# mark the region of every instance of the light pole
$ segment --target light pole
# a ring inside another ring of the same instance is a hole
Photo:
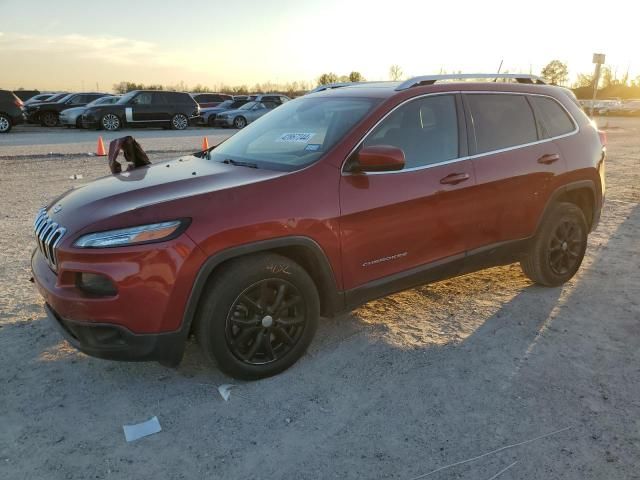
[[[600,76],[601,71],[601,67],[605,62],[605,54],[599,53],[594,53],[592,62],[595,64],[595,67],[593,79],[593,93],[591,107],[591,117],[593,117],[597,92]]]

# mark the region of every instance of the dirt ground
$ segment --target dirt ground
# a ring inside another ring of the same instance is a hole
[[[607,202],[599,228],[590,237],[587,257],[578,275],[561,289],[532,286],[515,264],[415,289],[370,303],[346,316],[323,321],[309,353],[289,371],[270,379],[251,383],[234,382],[206,362],[192,343],[180,368],[168,369],[154,363],[117,363],[90,358],[71,349],[45,318],[40,297],[30,282],[29,255],[34,244],[31,231],[32,218],[40,205],[64,189],[107,173],[106,160],[79,154],[26,157],[5,156],[0,142],[0,479],[199,479],[494,479],[576,479],[640,479],[640,132],[640,119],[608,119],[609,150]],[[142,421],[156,415],[163,431],[133,443],[126,443],[121,426]],[[219,396],[217,385],[237,383],[227,403]],[[83,180],[68,179],[73,174],[83,174]]]

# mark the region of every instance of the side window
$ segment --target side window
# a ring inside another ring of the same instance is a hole
[[[532,110],[524,95],[502,94],[465,94],[473,121],[473,127],[476,135],[477,153],[483,153],[529,143],[534,142],[538,140],[536,125]]]
[[[395,146],[403,150],[405,157],[405,168],[413,168],[455,159],[459,156],[458,135],[458,126],[455,99],[454,95],[434,95],[412,101],[393,112],[374,129],[364,141],[363,146],[382,145],[388,145]]]
[[[143,92],[139,94],[133,99],[133,103],[139,105],[146,105],[151,104],[152,100],[152,96],[151,92]]]
[[[538,121],[540,130],[544,138],[548,138],[555,137],[569,133],[575,130],[575,126],[573,121],[563,107],[556,101],[548,97],[538,96],[530,96],[529,99],[534,107]]]
[[[154,92],[152,95],[152,103],[155,105],[162,105],[168,103],[172,103],[170,96],[168,99],[167,96],[168,94],[160,92]]]

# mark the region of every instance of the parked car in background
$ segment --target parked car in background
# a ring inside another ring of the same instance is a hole
[[[178,130],[182,130],[188,127],[190,120],[199,115],[199,106],[189,93],[183,92],[176,92],[145,90],[136,90],[123,95],[118,101],[110,105],[97,105],[86,109],[82,116],[82,125],[86,128],[95,128],[110,131],[118,130],[124,126],[138,127],[136,126],[170,128]]]
[[[39,123],[44,126],[49,127],[57,126],[60,112],[69,108],[84,106],[96,99],[110,95],[105,93],[91,92],[84,92],[82,93],[74,93],[68,94],[58,101],[37,103],[30,105],[26,107],[26,112],[30,123]]]
[[[519,262],[525,275],[540,286],[557,287],[569,281],[580,268],[589,235],[598,224],[605,194],[605,138],[564,89],[529,75],[501,74],[519,83],[494,83],[497,74],[484,74],[485,82],[451,82],[461,77],[448,75],[426,76],[376,86],[364,84],[327,90],[292,100],[211,150],[105,177],[66,192],[38,211],[34,225],[37,247],[30,259],[34,281],[44,298],[47,315],[71,345],[92,356],[123,360],[158,360],[172,366],[181,361],[188,336],[194,332],[205,356],[233,377],[253,379],[275,375],[295,363],[310,345],[321,316],[330,317],[385,295],[489,267]]]
[[[40,103],[46,103],[44,102],[50,103],[57,102],[71,95],[69,92],[56,92],[58,93],[54,93],[49,97],[44,100],[34,100],[30,99],[29,101],[25,102],[25,107],[28,106]]]
[[[213,122],[215,126],[226,128],[231,127],[241,129],[282,104],[290,100],[287,96],[276,94],[271,94],[267,95],[262,95],[250,96],[251,101],[234,110],[230,110],[217,114]]]
[[[62,111],[59,116],[59,122],[61,126],[65,126],[69,128],[75,127],[78,128],[82,128],[82,115],[86,109],[94,106],[107,105],[113,104],[119,100],[120,96],[104,96],[106,97],[101,97],[89,103],[85,106],[70,108]]]
[[[25,116],[23,108],[23,103],[13,92],[5,90],[0,90],[0,133],[8,133],[14,125],[22,124],[25,120]]]
[[[629,100],[624,100],[621,105],[619,110],[617,113],[621,115],[636,116],[640,115],[640,99],[631,99]]]
[[[29,98],[29,99],[23,102],[25,106],[40,102],[51,101],[52,98],[57,95],[55,92],[53,93],[49,93],[39,94]]]
[[[29,99],[41,93],[37,90],[15,90],[17,91],[13,91],[13,92],[20,100],[24,102]]]
[[[197,103],[202,108],[214,107],[225,101],[234,99],[232,95],[217,93],[193,93],[192,96]]]
[[[227,111],[237,109],[249,101],[248,96],[243,99],[226,100],[215,107],[200,109],[200,115],[195,119],[193,123],[202,126],[209,126],[213,127],[217,114]]]

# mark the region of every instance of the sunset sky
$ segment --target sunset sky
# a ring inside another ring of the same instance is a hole
[[[568,63],[571,77],[592,71],[591,56],[594,51],[607,54],[607,63],[621,76],[628,70],[632,79],[640,74],[640,1],[612,1],[603,3],[539,0],[535,2],[493,1],[430,2],[426,1],[263,0],[155,2],[113,0],[109,2],[0,0],[0,88],[24,88],[110,91],[114,83],[125,80],[144,83],[226,85],[300,81],[314,82],[323,71],[347,74],[354,69],[370,80],[388,80],[389,65],[400,64],[405,76],[434,73],[439,71],[494,72],[503,58],[503,70],[539,73],[544,64],[555,58]]]

